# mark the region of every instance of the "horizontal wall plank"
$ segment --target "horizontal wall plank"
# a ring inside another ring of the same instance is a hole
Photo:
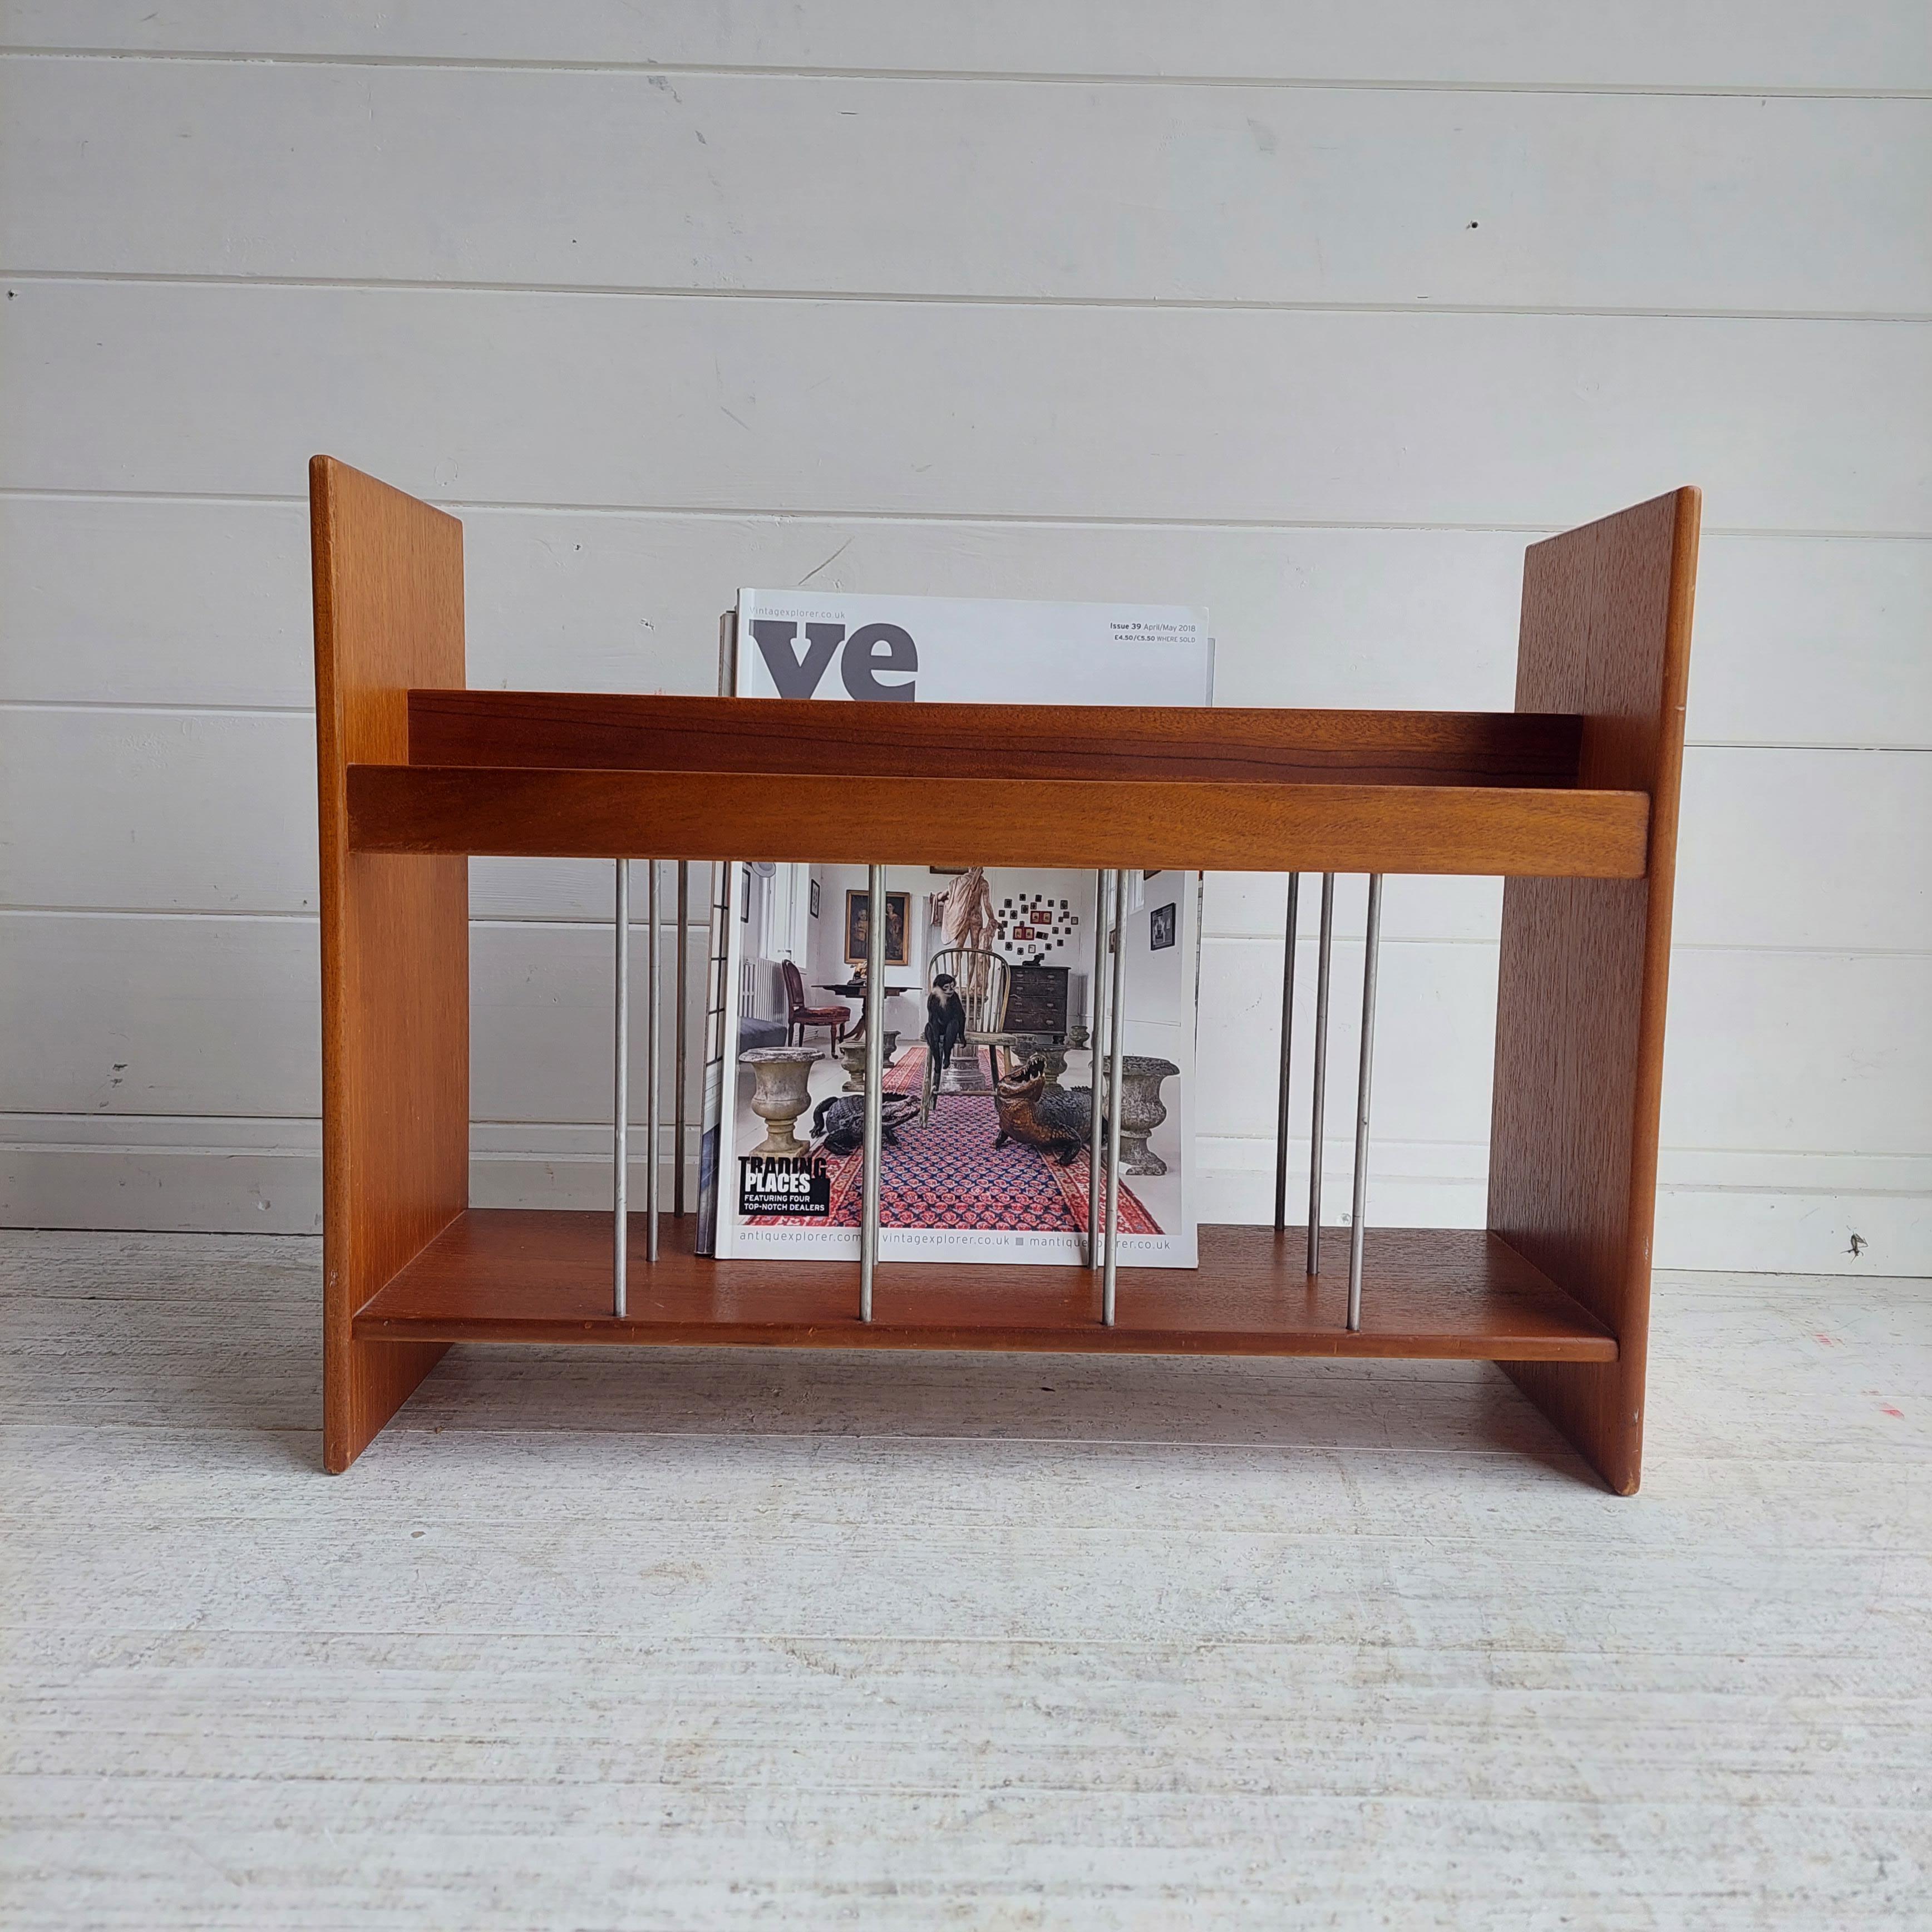
[[[326,449],[417,494],[481,501],[1227,521],[1567,524],[1690,480],[1704,485],[1714,525],[1822,531],[1932,532],[1932,482],[1922,430],[1932,416],[1932,324],[972,306],[26,281],[0,308],[0,351],[12,376],[0,399],[0,487],[289,495],[311,453]]]
[[[82,710],[0,710],[0,904],[175,911],[313,913],[317,909],[315,750],[313,719],[304,714],[161,712],[92,708]]]
[[[0,1142],[17,1147],[243,1153],[320,1158],[320,1121],[314,1115],[281,1117],[0,1113]],[[1932,1156],[1671,1148],[1666,1185],[1700,1190],[1766,1188],[1782,1192],[1932,1196]],[[470,1142],[478,1162],[529,1158],[554,1162],[558,1168],[608,1172],[610,1144],[606,1124],[472,1121]],[[1375,1166],[1378,1178],[1481,1186],[1486,1179],[1487,1148],[1483,1142],[1401,1142],[1378,1136]],[[1274,1142],[1271,1136],[1202,1135],[1203,1163],[1222,1175],[1272,1174]],[[1353,1142],[1346,1137],[1330,1138],[1325,1154],[1336,1173],[1346,1173]],[[1306,1132],[1290,1138],[1297,1163],[1305,1168]],[[573,1208],[596,1204],[588,1193],[559,1202]],[[541,1206],[536,1200],[502,1204]]]
[[[14,1227],[244,1230],[278,1234],[320,1234],[322,1227],[320,1121],[36,1114],[0,1116],[0,1225]]]
[[[746,585],[907,590],[939,595],[1206,603],[1216,634],[1216,692],[1224,704],[1506,710],[1512,704],[1523,534],[1481,530],[1245,530],[600,514],[465,508],[470,682],[480,686],[709,692],[717,687],[716,616]],[[307,707],[313,700],[307,509],[298,504],[0,496],[1,697],[38,701]],[[1702,543],[1690,718],[1693,742],[1932,747],[1932,654],[1924,650],[1924,614],[1932,608],[1932,542],[1716,536]]]
[[[307,503],[246,503],[0,496],[0,576],[9,589],[0,606],[0,694],[15,701],[312,707],[315,695]],[[472,608],[472,631],[484,614]]]
[[[0,914],[8,970],[0,990],[0,1090],[20,1112],[299,1115],[315,1112],[319,1090],[315,926],[308,920]],[[1932,1154],[1932,1081],[1927,1080],[1932,961],[1922,957],[1690,950],[1674,958],[1664,1131],[1672,1147],[1901,1155]],[[608,934],[589,927],[482,925],[472,934],[472,1110],[479,1120],[596,1122],[606,1118],[610,988]],[[1496,958],[1486,946],[1389,946],[1378,1031],[1376,1118],[1398,1139],[1484,1140]],[[1274,1132],[1279,948],[1265,940],[1210,940],[1202,966],[1199,1131],[1210,1136],[1266,1136]],[[1334,1131],[1346,1132],[1360,948],[1340,944],[1332,1041]]]
[[[1388,945],[1380,955],[1373,1118],[1380,1133],[1397,1141],[1488,1142],[1498,960],[1493,946]],[[1276,1130],[1281,969],[1278,949],[1254,940],[1208,940],[1202,946],[1197,1055],[1197,1133],[1271,1139]],[[1362,949],[1359,941],[1336,944],[1325,1111],[1326,1139],[1338,1146],[1354,1127]],[[1290,1118],[1307,1124],[1312,1108],[1312,1031],[1317,973],[1314,947],[1298,950],[1296,1003],[1303,1042],[1291,1072]],[[1330,1217],[1338,1219],[1348,1198],[1345,1191],[1332,1195]],[[1359,902],[1359,882],[1345,881],[1340,896]]]
[[[1921,1154],[1932,1150],[1932,960],[1923,956],[1685,950],[1672,956],[1663,1105],[1664,1135],[1673,1144],[1712,1149],[1808,1149]]]
[[[1660,1151],[1654,1253],[1658,1268],[1911,1276],[1932,1273],[1932,1162],[1898,1157],[1714,1154],[1666,1147]],[[1378,1134],[1373,1141],[1368,1216],[1375,1226],[1482,1226],[1486,1212],[1486,1143],[1398,1142]],[[1274,1143],[1260,1138],[1202,1138],[1199,1145],[1202,1213],[1204,1220],[1265,1223],[1272,1216]],[[1352,1144],[1332,1138],[1326,1150],[1328,1198],[1347,1202]],[[494,1180],[520,1172],[535,1196],[556,1172],[527,1160],[520,1168],[506,1161],[487,1169]],[[1298,1194],[1305,1184],[1306,1138],[1291,1142],[1291,1172]],[[536,1198],[502,1204],[541,1205]]]
[[[318,925],[311,920],[0,914],[0,942],[8,965],[0,983],[0,1087],[10,1109],[26,1112],[297,1115],[318,1112],[320,1092]]]
[[[476,857],[470,862],[470,904],[472,918],[608,922],[612,916],[614,885],[612,865],[609,860]],[[689,876],[690,928],[694,961],[700,957],[710,943],[706,909],[710,868],[702,863],[693,863]],[[664,921],[674,929],[675,867],[666,863],[659,874]],[[645,885],[643,872],[634,874],[633,904],[641,908]]]
[[[319,1232],[322,1223],[319,1122],[34,1115],[0,1117],[0,1225]],[[1731,1159],[1732,1172],[1717,1172],[1718,1157],[1666,1149],[1661,1162],[1656,1255],[1659,1267],[1884,1276],[1932,1272],[1932,1176],[1925,1162],[1814,1155]],[[480,1205],[596,1210],[608,1202],[608,1136],[601,1128],[483,1124],[472,1130],[471,1198]],[[1370,1210],[1378,1226],[1480,1226],[1486,1204],[1485,1147],[1479,1143],[1404,1143],[1377,1138]],[[1210,1220],[1265,1221],[1271,1209],[1272,1143],[1204,1138],[1200,1148],[1202,1216]],[[1347,1186],[1348,1147],[1338,1141],[1328,1148],[1330,1183],[1339,1200]],[[1292,1144],[1294,1173],[1305,1173],[1306,1142]],[[633,1160],[632,1193],[641,1198],[644,1166]]]
[[[162,911],[311,913],[316,906],[313,724],[302,713],[169,713],[92,707],[0,710],[0,904]],[[1932,952],[1932,754],[1695,748],[1687,754],[1676,938],[1687,944]],[[598,861],[484,860],[473,868],[472,908],[496,917],[601,919],[608,916],[609,866]],[[1396,939],[1494,938],[1498,890],[1492,881],[1402,878],[1391,886],[1386,930]],[[1207,916],[1210,932],[1280,933],[1285,886],[1265,874],[1215,874]],[[1345,894],[1342,929],[1359,931],[1357,899]],[[1313,931],[1312,902],[1304,907],[1303,930]]]
[[[723,76],[373,68],[16,57],[0,59],[0,252],[13,269],[715,290],[854,291],[993,298],[1920,314],[1932,308],[1932,101],[1168,86],[1159,89]]]
[[[1690,944],[1932,951],[1932,752],[1763,752],[1729,748],[1686,752],[1684,767],[1673,937]]]
[[[312,1234],[321,1228],[320,1123],[35,1115],[0,1117],[0,1226],[220,1230]],[[1709,1174],[1710,1157],[1666,1149],[1661,1161],[1656,1254],[1659,1268],[1893,1276],[1932,1273],[1932,1178],[1925,1163],[1868,1157],[1856,1165],[1832,1156],[1753,1157],[1745,1178]],[[479,1205],[598,1210],[609,1201],[608,1131],[523,1124],[472,1129],[470,1197]],[[1370,1211],[1378,1226],[1478,1226],[1484,1219],[1486,1147],[1478,1143],[1400,1143],[1376,1139]],[[1206,1220],[1265,1222],[1272,1210],[1272,1143],[1208,1138],[1200,1146],[1202,1213]],[[1328,1150],[1336,1199],[1346,1198],[1349,1148],[1337,1142]],[[644,1165],[633,1160],[631,1190],[642,1198]],[[1305,1172],[1305,1142],[1291,1148],[1296,1178]]]
[[[520,0],[340,0],[326,8],[262,6],[253,0],[177,0],[164,9],[142,0],[14,0],[7,14],[6,44],[429,59],[1077,74],[1239,76],[1570,86],[1907,89],[1932,87],[1932,52],[1911,4],[1846,9],[1816,0],[1714,0],[1689,10],[1666,0],[1640,0],[1616,8],[1551,8],[1540,0],[1482,0],[1448,10],[1427,0],[1363,0],[1348,6],[1286,8],[1267,0],[1208,0],[1184,8],[1057,8],[1024,0],[979,0],[971,7],[907,7],[892,0],[854,0],[806,8],[788,0],[743,0],[730,7],[638,8],[632,0],[575,0],[570,6],[532,8]]]
[[[1932,656],[1923,646],[1928,612],[1932,612],[1932,543],[1864,544],[1706,535],[1700,546],[1689,710],[1690,734],[1700,742],[1932,748]]]
[[[470,873],[472,916],[592,922],[608,917],[610,892],[608,862],[597,860],[473,858]],[[1384,903],[1382,931],[1390,940],[1495,941],[1499,928],[1502,886],[1501,880],[1413,874],[1390,879]],[[1214,937],[1281,938],[1285,926],[1286,876],[1262,873],[1210,872],[1204,882],[1204,931]],[[1338,899],[1336,930],[1359,938],[1363,926],[1359,890]],[[1302,899],[1300,931],[1305,938],[1317,930],[1316,887],[1311,879]]]
[[[1922,1154],[1932,1145],[1932,958],[1686,949],[1672,958],[1662,1138],[1672,1148]],[[1487,1141],[1495,1004],[1496,953],[1488,946],[1389,946],[1382,956],[1376,1037],[1374,1117],[1379,1130],[1398,1138]],[[1220,939],[1203,946],[1199,1048],[1200,1132],[1268,1137],[1274,1133],[1277,1093],[1271,1067],[1280,1027],[1280,952],[1268,942]],[[1329,1133],[1340,1136],[1352,1127],[1359,1012],[1360,944],[1337,941],[1330,1050]],[[1313,961],[1302,948],[1298,1011],[1312,1014]],[[1295,1108],[1306,1075],[1306,1056],[1298,1054]]]

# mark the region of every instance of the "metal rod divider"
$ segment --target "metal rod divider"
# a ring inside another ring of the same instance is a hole
[[[1335,874],[1322,874],[1315,1028],[1306,1271],[1310,1276],[1318,1276],[1323,1162],[1324,1144],[1326,1066],[1331,967]]]
[[[885,867],[875,865],[868,868],[865,1119],[862,1171],[862,1198],[860,1252],[860,1320],[868,1322],[872,1319],[874,1286],[878,1245],[883,1128],[884,1016],[886,915]]]
[[[1112,936],[1112,952],[1110,1001],[1107,1171],[1105,1216],[1102,1318],[1105,1325],[1115,1325],[1118,1205],[1124,1051],[1124,928],[1126,874],[1124,870],[1114,871]]]
[[[658,1258],[661,1185],[662,1120],[661,1008],[662,1005],[661,940],[658,860],[647,860],[647,1016],[646,1034],[646,1261],[653,1265]]]
[[[680,1220],[686,1214],[686,1191],[688,1057],[689,861],[677,861],[676,903],[674,1060],[674,1167],[673,1214]]]
[[[1102,869],[1096,873],[1094,964],[1088,1004],[1090,1068],[1089,1174],[1087,1230],[1087,1264],[1092,1271],[1101,1268],[1102,1244],[1100,1231],[1102,1190],[1100,1151],[1103,1112],[1102,1064],[1104,998],[1108,958],[1109,873]]]
[[[1360,1330],[1372,1058],[1383,875],[1374,874],[1369,880],[1364,970],[1362,1018],[1354,1164],[1348,1274],[1347,1326],[1350,1333]]]
[[[614,910],[614,1006],[613,1312],[617,1318],[626,1316],[627,1300],[629,1005],[628,998],[628,933],[629,921],[628,860],[620,857],[616,862]]]
[[[1278,1232],[1285,1229],[1287,1200],[1292,1046],[1300,873],[1292,872],[1288,874],[1286,904],[1286,926],[1284,950],[1274,1226]]]

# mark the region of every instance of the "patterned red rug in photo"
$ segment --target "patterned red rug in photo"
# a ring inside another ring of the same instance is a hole
[[[942,1094],[923,1127],[914,1117],[882,1150],[880,1225],[896,1228],[1083,1232],[1087,1226],[1088,1162],[1084,1152],[1065,1168],[1029,1145],[1012,1141],[995,1150],[998,1123],[992,1096]],[[856,1227],[859,1225],[862,1156],[857,1152],[831,1162],[832,1214],[820,1226]],[[926,1049],[922,1043],[913,1045],[886,1073],[886,1090],[916,1095],[921,1089]],[[1150,1234],[1163,1232],[1124,1182],[1120,1194],[1120,1226],[1124,1232]],[[778,1226],[784,1217],[759,1216],[746,1225]]]

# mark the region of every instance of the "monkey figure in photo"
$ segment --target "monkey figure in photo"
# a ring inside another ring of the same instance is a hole
[[[812,1137],[820,1142],[818,1150],[836,1156],[856,1153],[863,1144],[866,1118],[865,1096],[841,1094],[818,1102],[812,1117]],[[907,1124],[917,1111],[919,1102],[911,1095],[886,1094],[881,1096],[882,1146],[896,1147],[896,1129]]]
[[[1061,1166],[1069,1166],[1088,1141],[1090,1105],[1086,1095],[1046,1087],[1047,1062],[1036,1056],[1019,1071],[1000,1079],[995,1089],[995,1102],[1000,1129],[994,1144],[997,1149],[1011,1138],[1058,1156]]]
[[[928,1016],[923,1035],[935,1078],[946,1072],[953,1048],[963,1042],[966,1030],[966,1015],[953,975],[942,973],[936,976],[927,1000]]]

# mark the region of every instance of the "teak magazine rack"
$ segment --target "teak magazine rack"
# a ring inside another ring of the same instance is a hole
[[[1528,548],[1513,713],[887,706],[465,690],[461,525],[449,516],[326,458],[311,465],[320,780],[324,1075],[326,1451],[329,1470],[347,1468],[454,1341],[1471,1358],[1496,1360],[1619,1494],[1639,1484],[1670,922],[1700,496],[1686,488]],[[1202,1226],[1198,1271],[1125,1269],[1111,1327],[1088,1268],[886,1263],[878,1268],[872,1320],[860,1322],[855,1265],[695,1257],[686,1220],[670,1220],[657,1260],[646,1263],[642,1216],[627,1218],[628,1312],[612,1313],[610,1216],[469,1206],[468,855],[1220,869],[1505,875],[1486,1229],[1365,1229],[1360,1327],[1348,1323],[1346,1228],[1310,1276],[1300,1227]]]

